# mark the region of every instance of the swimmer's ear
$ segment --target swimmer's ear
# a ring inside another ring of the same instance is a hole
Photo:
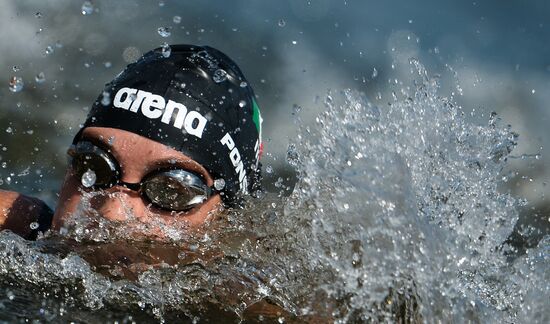
[[[9,230],[27,239],[35,240],[39,232],[44,232],[49,229],[53,216],[53,211],[44,202],[39,199],[23,195],[16,192],[0,190],[0,230]]]

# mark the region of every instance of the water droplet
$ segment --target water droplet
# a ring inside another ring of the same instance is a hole
[[[227,73],[225,70],[221,69],[218,69],[214,72],[213,79],[216,83],[220,83],[226,81],[227,79]]]
[[[166,58],[170,57],[171,53],[171,48],[167,43],[163,43],[161,47],[162,55],[162,56]]]
[[[90,15],[93,13],[94,9],[94,7],[91,1],[84,1],[83,5],[82,3],[81,11],[82,15]]]
[[[34,230],[38,229],[39,225],[37,222],[31,222],[29,226],[32,230]]]
[[[106,68],[110,68],[112,65],[112,63],[108,61],[104,63],[104,65]]]
[[[171,29],[168,27],[159,27],[157,30],[157,31],[160,36],[165,38],[171,36]]]
[[[10,79],[9,86],[10,91],[15,93],[20,91],[23,89],[24,85],[23,78],[14,76]]]
[[[104,91],[102,94],[102,98],[101,103],[103,106],[107,106],[111,103],[110,94],[108,92]]]
[[[82,175],[81,179],[81,183],[84,187],[88,188],[94,185],[96,181],[96,175],[94,171],[89,169]]]
[[[247,86],[247,82],[243,81],[240,83],[240,87],[243,88],[245,88]]]
[[[181,23],[181,17],[179,16],[175,16],[173,17],[173,21],[176,25],[177,24]]]
[[[535,94],[536,90],[534,89],[532,89],[531,92],[533,94]]]
[[[294,39],[292,42],[293,45],[296,45],[297,43],[296,39],[295,41]]]
[[[378,72],[376,68],[373,68],[372,77],[372,79],[376,78],[378,76]]]
[[[9,126],[6,130],[6,132],[11,134],[13,131],[14,130],[10,127]]]
[[[239,107],[241,107],[242,108],[246,106],[246,101],[242,100],[240,100],[239,103]]]
[[[287,162],[292,166],[297,166],[299,163],[299,154],[295,145],[294,144],[290,144],[288,147],[287,152]]]
[[[108,139],[108,143],[109,145],[113,145],[113,144],[115,140],[115,136],[110,136]]]
[[[48,45],[45,50],[45,54],[48,55],[52,54],[54,52],[54,48],[50,45]]]
[[[273,173],[273,169],[272,166],[267,166],[265,170],[266,172],[266,173],[270,174]]]
[[[214,188],[217,190],[222,190],[225,186],[225,180],[223,179],[216,179],[214,182]]]
[[[39,72],[35,77],[35,81],[40,84],[44,82],[45,82],[46,78],[45,80],[45,74],[43,72]]]
[[[286,24],[285,20],[284,19],[280,19],[278,22],[278,26],[280,27],[284,27]]]

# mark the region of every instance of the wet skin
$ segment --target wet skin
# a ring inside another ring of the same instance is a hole
[[[208,200],[188,211],[176,213],[154,207],[137,192],[121,186],[114,186],[104,190],[102,194],[91,199],[91,208],[95,210],[103,217],[112,221],[120,221],[130,226],[134,223],[141,225],[145,224],[149,225],[147,233],[142,233],[138,239],[149,239],[162,240],[166,238],[165,231],[161,228],[170,228],[192,232],[202,228],[204,224],[223,208],[219,194],[211,196]],[[117,161],[122,170],[121,181],[129,183],[138,183],[148,174],[162,168],[173,167],[193,172],[202,176],[208,186],[213,186],[213,179],[205,168],[189,157],[180,152],[159,143],[138,135],[125,131],[111,128],[97,127],[89,127],[84,130],[81,139],[89,141],[103,148],[108,148],[111,154]],[[92,191],[83,187],[80,181],[69,166],[61,191],[57,209],[54,215],[52,226],[52,230],[59,231],[65,223],[76,211],[83,197],[83,190]],[[128,211],[133,217],[128,218]]]

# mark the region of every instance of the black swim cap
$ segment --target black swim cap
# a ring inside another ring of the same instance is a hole
[[[172,45],[169,55],[166,49],[158,48],[147,53],[135,63],[129,65],[111,82],[106,85],[105,89],[95,102],[88,116],[83,128],[92,126],[116,128],[137,134],[174,148],[195,160],[208,170],[214,179],[224,179],[225,185],[221,191],[224,202],[229,205],[233,204],[237,198],[254,190],[257,185],[259,173],[259,160],[261,148],[261,116],[253,91],[238,67],[231,59],[221,52],[211,47],[186,45]],[[80,133],[75,138],[74,142],[78,141]]]

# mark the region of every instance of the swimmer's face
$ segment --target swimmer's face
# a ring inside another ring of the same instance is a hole
[[[141,232],[134,232],[133,236],[137,235],[149,239],[163,239],[167,237],[166,233],[175,231],[195,232],[223,208],[219,194],[212,195],[207,200],[187,211],[177,212],[159,208],[146,199],[138,192],[119,185],[99,190],[85,189],[75,171],[69,167],[60,193],[60,197],[53,221],[53,228],[58,231],[83,205],[87,193],[92,192],[94,197],[89,200],[90,208],[106,220],[117,222],[126,227],[146,229]],[[169,167],[188,171],[200,176],[210,188],[213,184],[213,179],[204,167],[182,153],[157,142],[129,132],[112,128],[94,127],[84,129],[81,139],[98,144],[107,149],[120,166],[121,171],[120,180],[127,183],[139,183],[148,175],[156,171]]]

